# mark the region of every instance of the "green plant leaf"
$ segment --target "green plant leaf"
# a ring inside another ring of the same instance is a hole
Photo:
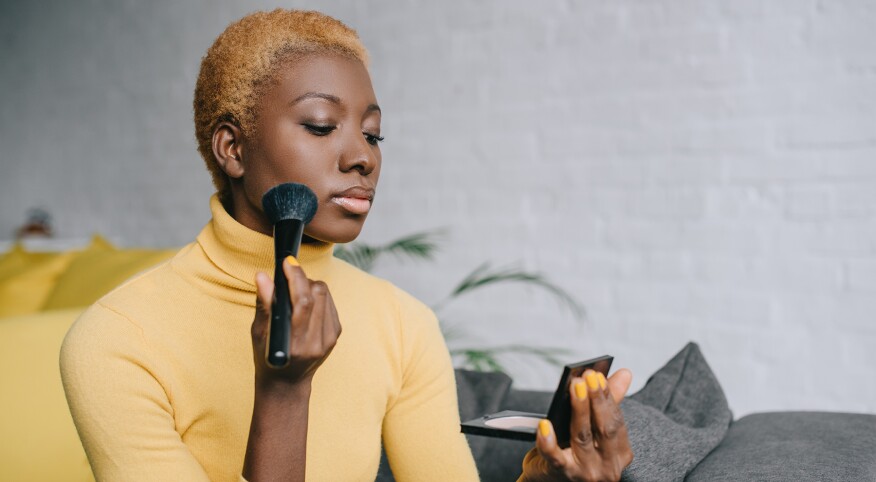
[[[355,243],[348,245],[338,245],[335,250],[335,256],[365,271],[370,271],[375,265],[378,259],[385,254],[390,254],[398,258],[410,258],[420,260],[433,260],[444,230],[415,233],[381,246],[375,246],[362,243]],[[445,300],[434,308],[437,312],[440,306],[462,295],[483,287],[492,286],[505,282],[519,282],[531,285],[545,290],[554,296],[578,318],[582,318],[585,310],[572,296],[537,273],[532,273],[510,266],[491,269],[490,263],[484,263],[471,272],[452,292]],[[568,351],[549,347],[534,347],[514,344],[492,347],[480,347],[454,348],[450,350],[452,357],[462,362],[456,366],[482,371],[506,371],[498,357],[513,354],[534,357],[547,363],[555,365],[563,364],[558,357]],[[441,329],[448,343],[452,345],[457,341],[467,339],[465,331],[457,326],[451,326],[444,320],[440,320]]]
[[[451,344],[457,341],[468,338],[465,330],[454,324],[449,323],[445,318],[439,318],[439,325],[444,339],[447,344]]]
[[[380,253],[380,249],[364,244],[358,243],[345,246],[337,246],[334,252],[334,256],[345,261],[362,270],[367,272],[371,270],[377,257]]]
[[[495,356],[488,349],[463,349],[465,350],[451,351],[451,355],[460,356],[465,360],[460,367],[477,371],[505,371],[503,366],[499,363]]]
[[[404,257],[423,260],[432,260],[438,249],[438,242],[443,233],[442,229],[436,231],[416,233],[396,240],[382,246],[375,246],[362,243],[354,243],[347,245],[340,245],[335,248],[334,256],[347,262],[367,272],[371,271],[379,258],[385,254],[390,254],[400,259]]]
[[[569,293],[549,281],[540,274],[524,271],[512,266],[497,268],[491,271],[490,262],[482,264],[476,268],[460,282],[447,298],[435,307],[436,311],[453,299],[479,288],[490,286],[505,282],[520,282],[536,286],[545,290],[556,298],[571,311],[576,318],[580,319],[584,318],[584,309]]]
[[[426,260],[432,260],[438,249],[438,242],[444,235],[444,230],[438,230],[434,231],[416,233],[399,239],[388,244],[381,248],[381,252],[384,252],[392,254],[399,258],[404,257]]]
[[[562,366],[563,362],[558,356],[570,354],[569,350],[553,347],[536,347],[513,344],[493,347],[469,348],[457,348],[449,350],[452,356],[463,360],[459,367],[480,371],[505,371],[503,366],[499,361],[498,356],[509,354],[517,354],[531,356],[551,365]]]

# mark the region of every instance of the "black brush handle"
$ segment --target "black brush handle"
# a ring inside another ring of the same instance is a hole
[[[276,368],[285,367],[289,362],[291,319],[293,308],[289,294],[289,284],[284,272],[282,264],[287,256],[297,256],[301,242],[305,225],[303,221],[296,219],[278,221],[274,226],[275,262],[274,285],[274,297],[271,308],[271,317],[266,346],[266,360],[269,366]]]

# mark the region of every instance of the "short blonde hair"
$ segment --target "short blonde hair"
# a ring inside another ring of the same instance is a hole
[[[294,58],[313,53],[330,53],[358,59],[367,67],[368,55],[356,32],[338,20],[318,12],[277,9],[270,12],[254,12],[231,24],[218,37],[202,59],[193,100],[195,130],[199,151],[205,162],[221,199],[227,199],[229,192],[228,179],[215,160],[212,148],[212,132],[220,122],[233,122],[248,136],[255,132],[256,105],[266,85],[270,85],[280,65]]]

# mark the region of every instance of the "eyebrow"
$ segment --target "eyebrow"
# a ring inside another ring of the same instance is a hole
[[[296,104],[307,99],[315,98],[319,98],[324,99],[336,104],[341,104],[341,100],[336,96],[329,94],[318,92],[308,92],[304,94],[291,101],[289,104],[291,106]]]
[[[323,99],[338,105],[342,104],[340,98],[330,94],[318,92],[308,92],[296,98],[289,103],[290,107],[302,101],[314,98]],[[375,111],[382,112],[380,108],[377,104],[369,104],[366,108],[366,112]]]

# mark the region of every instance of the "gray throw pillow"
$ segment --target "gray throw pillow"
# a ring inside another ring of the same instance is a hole
[[[624,400],[621,405],[627,425],[634,460],[624,472],[621,480],[641,482],[682,481],[723,439],[732,420],[732,414],[720,385],[695,343],[689,343],[664,366],[654,373],[642,389]]]

